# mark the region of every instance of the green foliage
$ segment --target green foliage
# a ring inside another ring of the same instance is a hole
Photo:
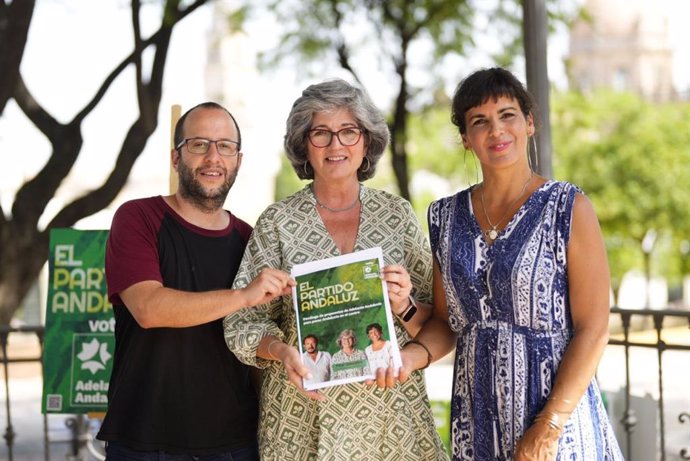
[[[412,108],[428,102],[433,96],[434,89],[447,78],[453,79],[452,84],[457,84],[457,76],[448,77],[449,58],[462,56],[474,47],[477,36],[482,39],[490,35],[493,41],[498,38],[501,51],[498,63],[508,66],[517,55],[521,37],[522,2],[518,0],[501,0],[483,10],[468,0],[316,0],[308,1],[286,0],[245,0],[237,3],[240,8],[250,8],[257,14],[271,13],[279,28],[278,46],[260,55],[261,68],[273,67],[287,62],[304,74],[324,77],[338,75],[338,71],[349,73],[360,85],[379,77],[372,75],[376,68],[384,73],[383,82],[390,82],[395,93],[390,102],[390,128],[393,141],[391,146],[395,153],[390,159],[393,165],[394,177],[401,195],[409,199],[407,152],[407,120]],[[477,30],[474,14],[480,10],[486,20],[491,19],[491,31]],[[566,17],[560,2],[548,1],[550,18]],[[499,25],[495,25],[497,17],[504,19]],[[436,82],[429,86],[428,81]]]
[[[524,59],[524,53],[522,29],[523,25],[523,6],[524,0],[519,1],[511,0],[497,0],[495,10],[486,13],[490,18],[490,25],[485,32],[493,40],[498,40],[497,52],[492,53],[492,58],[496,65],[508,68],[512,67],[514,63]],[[578,18],[586,15],[584,6],[578,6],[579,2],[572,0],[547,0],[545,4],[546,8],[548,33],[552,34],[560,27],[567,27]],[[485,7],[486,2],[478,2],[477,8]]]
[[[408,123],[409,136],[407,149],[409,157],[410,171],[420,173],[414,181],[418,183],[413,192],[413,207],[418,218],[424,229],[428,232],[427,213],[429,203],[446,194],[438,190],[439,182],[443,184],[443,190],[458,190],[466,184],[469,177],[475,178],[478,166],[471,154],[464,151],[460,143],[456,129],[450,122],[449,103],[446,97],[445,100],[424,108],[420,112],[411,114]],[[419,183],[419,177],[423,172],[430,174],[422,177],[430,179]]]
[[[687,239],[690,234],[690,190],[687,186],[689,176],[687,166],[690,162],[690,132],[687,128],[687,121],[690,117],[690,105],[674,103],[660,104],[645,101],[634,95],[602,91],[590,95],[572,92],[553,95],[551,120],[553,128],[555,177],[569,180],[581,187],[594,203],[606,240],[615,287],[626,269],[642,266],[641,243],[648,229],[655,229],[660,235],[659,241]],[[664,264],[652,264],[652,270],[667,276],[677,274],[678,251],[671,251],[668,244],[668,259]]]
[[[242,30],[243,25],[247,21],[250,11],[249,7],[246,5],[235,9],[230,13],[227,19],[228,21],[229,30],[234,31],[238,30]]]
[[[405,95],[423,96],[428,93],[423,85],[411,85],[407,75],[410,69],[417,69],[426,74],[439,76],[445,57],[452,54],[462,56],[472,44],[474,10],[468,0],[316,0],[308,1],[286,0],[254,0],[239,2],[242,9],[248,8],[256,15],[268,13],[274,17],[280,29],[276,48],[261,53],[259,61],[260,68],[265,70],[284,64],[292,65],[303,77],[317,78],[346,72],[361,84],[374,78],[373,72],[381,71],[397,80],[405,79]],[[419,44],[430,52],[419,54],[415,62],[409,60],[408,51]]]
[[[496,30],[499,29],[515,31],[520,31],[522,23],[522,9],[521,2],[515,2],[507,0],[499,0],[495,11],[491,16],[491,21],[492,29]],[[498,51],[491,56],[496,65],[503,67],[510,68],[516,56],[524,56],[523,41],[522,33],[514,32],[510,34],[499,34],[497,38],[501,43]]]
[[[445,102],[424,108],[419,113],[411,114],[408,127],[409,132],[408,151],[410,158],[410,165],[412,170],[425,170],[448,179],[453,184],[465,184],[469,180],[476,177],[475,171],[477,167],[471,155],[464,155],[458,132],[454,125],[450,121],[450,101]]]
[[[450,121],[450,101],[446,95],[435,97],[435,103],[424,108],[419,112],[411,114],[408,123],[409,136],[407,149],[409,154],[411,171],[417,172],[416,184],[413,204],[415,211],[423,226],[427,230],[426,214],[430,202],[481,181],[481,169],[474,155],[464,150],[457,129]],[[424,177],[426,181],[417,181],[424,171]]]
[[[275,185],[274,200],[278,201],[289,196],[303,188],[309,181],[303,181],[299,179],[286,156],[282,154],[281,159],[281,166],[275,180]]]
[[[437,431],[442,441],[447,453],[451,455],[451,445],[450,436],[451,430],[450,425],[451,417],[450,400],[430,400],[430,403]]]

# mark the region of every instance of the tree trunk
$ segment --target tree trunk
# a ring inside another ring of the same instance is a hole
[[[180,21],[208,0],[197,0],[183,10],[179,10],[180,0],[165,0],[160,29],[147,39],[141,37],[138,18],[139,0],[132,0],[133,24],[136,45],[133,52],[111,71],[93,97],[70,123],[60,124],[35,100],[24,84],[19,68],[21,58],[12,60],[15,69],[4,69],[0,74],[0,110],[4,105],[2,94],[7,76],[15,72],[14,84],[9,88],[10,94],[27,117],[51,143],[52,153],[42,170],[17,191],[9,220],[0,206],[0,325],[8,324],[38,276],[48,256],[50,229],[71,226],[81,219],[100,211],[112,202],[124,186],[133,166],[158,124],[158,111],[162,95],[163,75],[173,28]],[[137,78],[137,98],[139,115],[128,131],[120,148],[115,166],[103,184],[95,190],[88,191],[60,210],[43,231],[38,229],[38,223],[47,205],[74,165],[82,148],[82,122],[97,106],[117,77],[130,65],[135,65]],[[28,23],[16,27],[6,23],[15,19],[7,13],[7,9],[24,3],[31,6],[28,16],[15,15],[20,20],[30,22],[34,1],[16,0],[8,6],[0,1],[0,63],[11,62],[6,56],[13,56],[16,52],[23,53],[26,38],[9,45],[18,48],[6,53],[4,38],[7,30],[28,29]],[[144,71],[141,56],[148,47],[155,48],[150,71]]]
[[[7,325],[37,278],[48,256],[48,241],[47,234],[34,230],[28,232],[14,225],[3,226],[2,239],[2,249],[0,253],[0,325]]]
[[[392,166],[401,196],[411,202],[408,173],[407,153],[405,148],[406,142],[406,131],[404,127],[404,123],[395,118],[391,127],[391,137]]]
[[[0,69],[3,69],[0,73],[0,116],[4,111],[7,101],[11,98],[12,92],[19,77],[20,64],[22,59],[35,4],[35,0],[19,0],[11,2],[8,6],[4,1],[0,2]]]
[[[547,40],[548,30],[546,4],[546,0],[524,0],[523,5],[523,30],[525,53],[527,85],[536,101],[537,109],[537,116],[535,123],[538,129],[534,137],[534,143],[530,147],[531,164],[536,172],[547,178],[552,178],[552,148],[550,118],[550,106],[549,97],[550,85],[547,68]]]
[[[407,46],[408,42],[404,37],[401,46],[401,54],[398,62],[396,66],[396,72],[400,79],[398,95],[396,98],[392,122],[389,128],[391,132],[391,138],[392,166],[401,196],[411,202],[411,196],[409,186],[408,159],[406,148],[407,140],[407,128],[408,112],[407,105],[409,98],[406,76],[407,62]]]

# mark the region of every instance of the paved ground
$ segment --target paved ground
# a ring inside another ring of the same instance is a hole
[[[11,412],[15,441],[13,451],[13,461],[46,461],[44,437],[44,417],[40,411],[42,384],[39,364],[12,364],[9,375],[10,379]],[[656,449],[659,445],[656,401],[658,394],[657,354],[655,350],[636,348],[631,353],[632,371],[631,375],[633,403],[640,422],[635,433],[631,452],[636,456],[628,457],[628,461],[650,461],[656,458]],[[663,356],[666,441],[667,461],[681,461],[681,449],[690,450],[690,421],[679,422],[679,415],[683,412],[690,413],[690,352],[666,351]],[[623,410],[621,395],[616,393],[625,386],[623,347],[609,346],[601,362],[597,376],[601,387],[608,399],[612,422],[617,426]],[[72,431],[67,427],[67,415],[49,415],[45,420],[48,427],[48,461],[60,461],[73,459],[71,441]],[[430,398],[434,400],[447,400],[451,392],[452,364],[446,362],[433,365],[427,371],[427,380]],[[33,337],[14,334],[10,336],[10,357],[36,357],[37,341]],[[690,344],[690,330],[686,326],[664,330],[664,340],[670,344]],[[7,432],[7,418],[4,377],[0,369],[0,431],[4,436]],[[4,440],[0,438],[0,461],[9,460],[9,452]],[[639,333],[634,340],[652,342],[656,339],[652,333]],[[86,461],[98,460],[95,456],[84,451],[82,459]],[[92,420],[90,434],[94,434],[97,429],[98,420]],[[102,452],[102,446],[96,440],[94,448]],[[626,442],[622,431],[619,437],[624,447]]]
[[[75,450],[72,446],[74,415],[50,415],[44,416],[41,412],[42,381],[40,363],[13,363],[9,370],[10,411],[14,441],[12,453],[12,461],[62,461],[71,459]],[[39,344],[34,334],[12,334],[9,338],[9,358],[36,358],[39,354]],[[0,461],[9,460],[10,455],[6,441],[8,432],[7,405],[5,394],[4,372],[0,369],[0,405],[0,430],[4,438],[0,440]],[[98,420],[93,420],[90,425],[92,434],[97,428]],[[84,459],[95,460],[99,458],[85,454]],[[47,443],[44,439],[44,427],[47,427]],[[87,419],[83,424],[89,424]],[[100,448],[97,444],[96,449]]]

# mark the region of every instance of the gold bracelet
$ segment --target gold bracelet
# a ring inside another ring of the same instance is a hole
[[[427,355],[427,362],[424,367],[420,368],[421,370],[425,369],[431,364],[433,357],[431,353],[427,347],[422,343],[414,339],[409,341],[407,344],[414,344],[418,345],[426,351]]]
[[[268,355],[275,360],[279,361],[280,359],[277,358],[271,351],[271,346],[277,342],[281,342],[281,340],[277,338],[275,338],[268,344],[267,349]]]
[[[538,421],[542,421],[546,423],[550,427],[560,432],[562,428],[559,417],[557,413],[552,411],[547,412],[542,412],[538,414],[535,418],[535,422]]]

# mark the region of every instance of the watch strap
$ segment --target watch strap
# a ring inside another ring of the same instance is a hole
[[[402,313],[401,318],[404,322],[407,322],[412,319],[412,318],[416,313],[418,311],[416,302],[413,297],[410,295],[408,297],[410,304],[406,310]]]

